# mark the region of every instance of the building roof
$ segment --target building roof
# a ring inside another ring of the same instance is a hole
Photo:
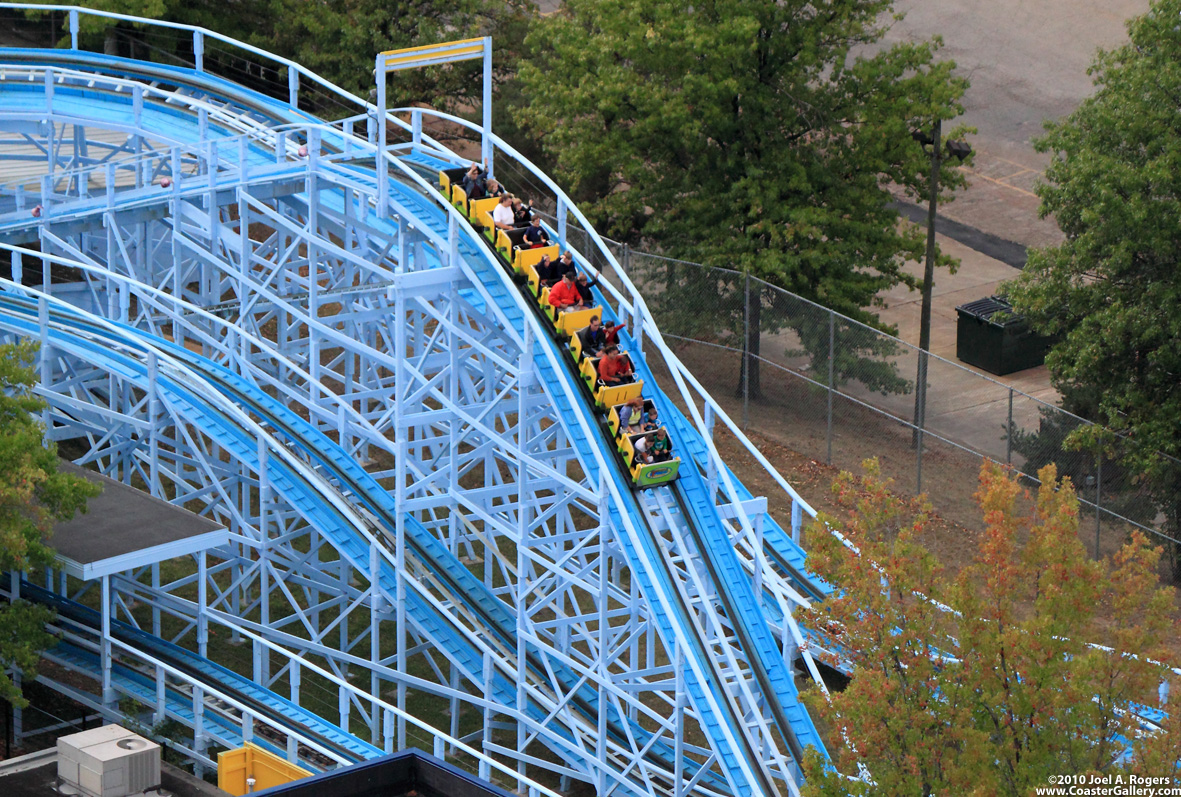
[[[69,574],[88,580],[224,545],[228,542],[229,532],[218,523],[156,498],[142,491],[63,460],[60,470],[78,475],[102,486],[104,492],[89,501],[87,512],[55,526],[49,543],[56,549],[60,566]]]
[[[412,749],[257,792],[257,797],[514,797],[511,793],[418,750]]]
[[[0,762],[0,787],[6,797],[62,797],[57,788],[57,750],[52,748]],[[162,761],[161,766],[162,789],[175,797],[230,797],[226,793],[199,779]],[[164,792],[147,792],[145,797],[156,797]]]

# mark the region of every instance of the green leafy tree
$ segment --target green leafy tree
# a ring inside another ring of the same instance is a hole
[[[494,36],[496,81],[501,83],[513,73],[520,45],[536,7],[531,0],[445,0],[434,2],[371,0],[328,0],[314,4],[300,0],[270,0],[269,15],[272,27],[268,42],[273,49],[364,98],[374,86],[374,58],[378,52],[487,35]],[[480,101],[482,88],[479,61],[395,73],[389,84],[389,105],[393,107],[424,103],[455,112],[469,110]]]
[[[75,512],[84,511],[86,500],[99,492],[99,488],[84,479],[59,472],[56,446],[44,444],[44,428],[35,416],[44,405],[32,392],[34,376],[30,366],[37,350],[30,344],[0,346],[0,428],[5,432],[0,437],[0,572],[24,571],[51,564],[54,552],[45,544],[55,522],[71,518]],[[18,667],[26,676],[35,676],[41,652],[54,641],[43,627],[54,616],[50,610],[21,601],[0,604],[0,668]],[[8,675],[0,671],[0,698],[24,705],[20,691]]]
[[[1047,405],[1040,408],[1036,429],[1023,429],[1014,420],[1008,432],[1013,451],[1026,459],[1021,471],[1032,475],[1048,464],[1055,464],[1059,476],[1068,476],[1079,488],[1081,498],[1094,503],[1097,494],[1103,509],[1145,525],[1153,524],[1158,511],[1141,471],[1135,469],[1124,454],[1125,440],[1098,430],[1079,431],[1090,424],[1081,419],[1097,416],[1097,397],[1088,390],[1075,390],[1063,395],[1061,408]]]
[[[538,22],[526,41],[532,55],[519,69],[529,102],[517,111],[521,121],[556,157],[559,173],[598,225],[627,240],[654,242],[668,255],[747,273],[873,325],[879,291],[901,282],[916,285],[901,266],[924,255],[924,231],[899,222],[888,188],[893,184],[918,199],[926,190],[930,160],[911,133],[957,116],[966,81],[952,75],[953,63],[937,60],[938,41],[897,44],[863,56],[879,43],[892,6],[891,0],[835,0],[819,3],[796,0],[716,0],[688,5],[670,0],[568,0],[560,11]],[[759,332],[798,323],[752,303],[747,349],[757,365]],[[711,305],[717,294],[700,292],[683,311],[717,316],[719,326],[733,328],[733,311]],[[963,174],[949,166],[943,169],[945,194],[963,183]],[[815,357],[827,357],[827,333],[823,350],[809,349]]]
[[[261,29],[269,28],[263,0],[237,0],[231,4],[209,0],[91,0],[84,5],[93,10],[201,26],[233,38],[246,39]],[[192,58],[192,37],[181,32],[154,31],[150,36],[142,26],[114,19],[84,14],[79,14],[79,31],[83,46],[103,50],[109,54],[120,55],[148,60],[169,60],[173,57]],[[68,17],[61,12],[44,12],[61,21],[64,44],[68,42]],[[53,0],[30,0],[34,2],[53,5]],[[31,16],[41,16],[40,12],[31,12]]]
[[[1177,388],[1181,365],[1181,255],[1176,243],[1181,236],[1181,141],[1176,134],[1175,101],[1181,92],[1181,63],[1174,57],[1181,42],[1181,0],[1157,0],[1147,14],[1129,23],[1130,43],[1099,55],[1092,68],[1097,92],[1064,120],[1051,124],[1036,146],[1054,156],[1039,191],[1042,215],[1053,215],[1066,236],[1062,244],[1033,251],[1023,274],[1007,289],[1014,304],[1040,332],[1062,335],[1046,359],[1054,384],[1067,399],[1080,394],[1096,398],[1094,420],[1125,436],[1123,465],[1139,475],[1165,520],[1165,532],[1181,542],[1181,392]],[[1167,550],[1175,578],[1181,581],[1181,545],[1179,541]],[[1102,431],[1079,429],[1071,443],[1086,448],[1085,437]]]
[[[202,0],[95,0],[88,6],[98,10],[201,26],[284,56],[365,99],[374,87],[374,58],[381,51],[486,35],[495,36],[495,84],[511,81],[524,36],[535,11],[533,0],[442,0],[438,2],[359,0],[238,0],[231,4]],[[448,65],[399,73],[390,80],[389,104],[393,107],[424,103],[455,112],[469,112],[481,99],[480,63]],[[137,59],[193,63],[192,36],[94,16],[81,15],[80,30],[83,46]],[[287,75],[270,61],[230,45],[207,38],[204,57],[206,69],[274,96],[287,97]],[[359,112],[312,85],[304,84],[300,107],[330,118]],[[68,19],[58,11],[63,33]]]
[[[977,497],[986,526],[972,561],[951,577],[917,540],[931,516],[925,503],[898,499],[871,460],[861,479],[843,473],[834,486],[837,501],[848,517],[817,519],[840,528],[861,553],[855,553],[819,527],[808,560],[815,573],[842,586],[842,592],[818,608],[823,626],[836,633],[856,666],[848,688],[827,703],[814,692],[806,699],[830,726],[839,728],[851,744],[833,740],[838,770],[854,774],[863,765],[874,783],[849,783],[813,757],[808,766],[806,794],[976,795],[1029,795],[1052,775],[1110,773],[1132,739],[1136,772],[1157,772],[1181,754],[1181,737],[1136,737],[1140,726],[1126,711],[1135,703],[1154,705],[1173,625],[1173,589],[1160,587],[1155,572],[1161,554],[1137,534],[1106,562],[1090,560],[1078,535],[1078,502],[1071,483],[1049,466],[1038,474],[1042,484],[1032,500],[1006,471],[990,462],[983,465]],[[1111,652],[1085,645],[1091,639],[1113,647]]]

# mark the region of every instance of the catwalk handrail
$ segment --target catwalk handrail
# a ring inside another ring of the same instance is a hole
[[[233,687],[223,691],[226,684],[215,686],[208,680],[200,680],[193,675],[163,660],[156,655],[134,647],[112,636],[109,641],[112,648],[122,650],[158,670],[164,671],[175,679],[199,687],[207,695],[222,701],[243,713],[269,725],[273,725],[269,717],[252,708],[233,694]],[[353,763],[312,736],[298,729],[284,727],[284,732],[291,734],[308,747],[340,764],[349,764]],[[64,639],[78,644],[93,651],[101,647],[88,637],[60,628],[57,629]],[[58,615],[54,623],[76,626],[101,634],[101,630],[84,622]],[[64,597],[55,595],[56,600],[75,603]],[[26,584],[21,587],[22,593],[31,586]]]
[[[278,63],[295,73],[306,77],[327,90],[365,109],[366,113],[378,113],[376,106],[339,87],[295,62],[246,43],[201,27],[67,5],[48,5],[13,3],[0,3],[0,8],[39,11],[68,11],[72,49],[78,50],[78,15],[83,14],[194,33],[194,52],[200,52],[200,37],[209,37]],[[497,136],[492,135],[493,143],[544,182],[572,215],[584,224],[596,246],[604,255],[614,271],[630,289],[632,300],[629,307],[622,295],[614,294],[634,319],[638,310],[644,328],[659,339],[659,334],[641,297],[601,238],[578,208],[558,186],[530,161]],[[756,457],[794,502],[798,503],[807,515],[814,517],[816,512],[773,467],[708,394],[702,390],[701,396],[711,407],[715,415],[721,416],[739,441]],[[406,131],[413,133],[413,128],[394,115],[399,112],[416,113],[435,116],[483,132],[479,126],[449,114],[423,109],[402,108],[389,110],[386,118]],[[658,346],[670,364],[684,368],[660,338]],[[709,437],[705,435],[707,449],[718,464],[722,461]],[[288,104],[298,110],[297,83],[289,95]],[[450,151],[437,142],[431,141],[442,152]],[[705,427],[698,416],[695,421],[704,433]],[[202,63],[198,60],[197,72],[205,72]],[[749,529],[749,520],[743,515],[744,526]]]
[[[527,169],[556,195],[560,207],[584,225],[585,231],[610,266],[614,275],[628,290],[631,300],[609,283],[601,282],[600,286],[616,299],[620,307],[642,326],[645,333],[653,337],[665,361],[684,373],[713,413],[722,419],[737,438],[768,471],[794,502],[798,503],[806,514],[815,518],[816,512],[763,456],[720,406],[688,372],[664,340],[647,307],[642,295],[629,278],[603,239],[569,197],[556,183],[526,157],[494,133],[492,139],[494,145]],[[391,113],[417,110],[424,114],[475,130],[480,130],[479,126],[453,115],[429,109],[394,108]],[[707,449],[717,464],[725,464],[706,432],[706,425],[694,410],[694,423],[703,434]],[[689,399],[688,393],[677,380],[684,398]],[[583,265],[590,266],[583,256]],[[736,496],[730,496],[732,501],[737,501]]]
[[[214,400],[212,404],[217,405],[217,410],[225,415],[238,415],[229,419],[259,439],[271,441],[270,450],[281,455],[286,452],[288,456],[282,458],[287,466],[300,473],[301,478],[312,484],[323,481],[310,468],[291,456],[285,447],[270,439],[270,435],[241,412],[229,413],[229,409],[237,410],[237,406],[227,399],[223,399],[221,393],[215,390],[200,390],[205,381],[190,370],[188,366],[137,335],[134,339],[134,346],[128,343],[129,347],[150,353],[157,358],[157,362],[171,370],[175,367],[175,372],[170,375],[184,389],[192,391],[204,401]],[[126,339],[127,329],[32,288],[18,285],[10,280],[0,278],[0,285],[6,286],[11,292],[29,294],[40,302],[54,305],[63,311],[83,319],[88,323],[104,328],[115,339]],[[367,525],[358,514],[353,524],[353,528],[365,537],[369,536]],[[77,267],[85,267],[89,265],[52,256],[45,256],[49,259],[59,263],[65,262]],[[503,766],[494,764],[497,769],[516,778],[514,771]],[[498,706],[498,712],[511,716],[515,713],[506,706]],[[378,543],[377,550],[388,559],[391,553]],[[336,506],[338,512],[352,505],[344,501],[342,506]],[[384,701],[380,701],[377,697],[364,693],[371,700],[380,702],[385,708]],[[24,254],[41,255],[30,250],[22,250]],[[450,744],[459,742],[444,734]],[[13,250],[17,248],[1,244],[3,248]],[[324,491],[334,495],[336,491]],[[554,794],[546,789],[545,794]],[[91,269],[100,270],[91,265]],[[328,495],[330,502],[333,495]],[[305,660],[304,665],[309,666]]]
[[[362,109],[362,114],[367,116],[378,112],[377,106],[351,93],[296,62],[258,47],[203,27],[65,4],[11,3],[0,3],[0,9],[5,9],[39,13],[50,11],[67,12],[71,42],[71,50],[83,52],[78,46],[79,18],[83,15],[133,23],[140,26],[164,28],[191,33],[193,37],[195,63],[193,67],[198,73],[220,76],[206,71],[203,63],[204,39],[213,39],[275,63],[288,70],[289,78],[288,104],[298,111],[298,92],[299,80],[290,76],[305,77],[329,92]],[[393,117],[394,122],[406,132],[413,132],[408,124]]]
[[[47,258],[55,261],[71,264],[86,269],[105,273],[122,280],[127,278],[107,273],[100,267],[56,257],[33,251],[5,245],[0,245],[7,249],[18,251],[32,259]],[[624,527],[632,539],[634,547],[638,550],[643,547],[638,544],[639,536],[638,530],[634,525],[634,519],[628,511],[620,511],[620,518]],[[602,451],[596,446],[592,446],[591,450],[601,471],[608,472],[608,464],[603,458]],[[678,645],[686,649],[690,648],[687,637],[682,637],[683,632],[678,625],[673,624],[673,633]],[[560,373],[561,364],[549,346],[544,347],[545,355],[550,361],[550,365],[555,371]],[[473,279],[472,283],[485,293],[484,298],[489,307],[496,308],[496,304],[483,288],[478,279]],[[572,406],[576,406],[577,398],[564,380],[560,380],[570,402]],[[310,318],[306,319],[311,326],[322,327],[319,331],[328,333],[331,338],[332,331],[321,323]],[[724,715],[719,705],[710,705],[706,710],[720,715]],[[611,493],[618,493],[618,487],[611,479],[606,480]],[[452,214],[458,214],[457,210],[453,207],[440,201],[440,204]],[[501,321],[507,331],[512,331],[511,337],[517,337],[512,326],[505,321]],[[670,606],[663,606],[662,610],[670,616],[677,615]],[[616,494],[616,505],[624,509],[627,505]],[[510,291],[509,295],[514,296],[519,304],[523,304],[523,299],[515,292]],[[590,440],[596,439],[590,432],[589,428],[584,428],[583,433]],[[709,680],[703,677],[704,672],[698,672],[697,677],[701,683],[705,683]],[[696,668],[701,667],[702,663],[694,661],[690,656],[691,662],[690,666]],[[531,317],[522,305],[521,310],[523,319]],[[580,414],[576,414],[579,423],[585,425],[585,421]],[[198,309],[194,308],[199,313],[213,318],[214,317]],[[667,599],[662,595],[658,597],[658,602],[662,602]],[[431,242],[441,246],[443,241],[437,240]],[[736,740],[729,739],[728,744],[735,745]],[[110,324],[95,318],[105,326],[110,326]],[[485,250],[483,253],[486,258],[491,257]],[[280,453],[287,453],[280,446]],[[646,567],[654,567],[649,561]],[[424,184],[424,187],[429,189],[433,187]],[[529,350],[529,347],[522,345],[523,349]],[[72,308],[73,312],[77,312],[77,308]],[[411,177],[418,177],[411,172]],[[750,772],[745,776],[750,779]],[[483,251],[477,247],[476,252]],[[729,728],[728,723],[722,727]],[[450,236],[452,241],[457,240]],[[140,289],[145,287],[139,284]],[[58,300],[50,299],[56,303]],[[708,689],[705,694],[709,694]]]
[[[437,191],[433,186],[427,183],[398,159],[394,157],[388,152],[380,152],[380,157],[386,164],[386,168],[392,166],[396,169],[403,172],[409,182],[418,183],[422,190],[450,215],[451,219],[460,218],[457,211]],[[740,520],[741,526],[749,536],[753,525],[747,517],[740,498],[735,492],[727,477],[723,481],[731,500],[737,507],[737,514]],[[635,535],[638,531],[633,525],[634,520],[627,511],[620,513],[621,521],[629,535]],[[450,248],[455,255],[455,234],[449,234],[451,247],[444,246],[441,241],[432,241],[441,252]],[[609,470],[603,460],[602,452],[596,447],[590,449],[593,457],[598,460],[598,465],[605,470]],[[595,439],[583,417],[577,416],[577,423],[585,428],[582,431],[586,439]],[[708,435],[705,435],[708,448],[712,450],[715,460],[724,474],[724,464],[718,456],[716,451],[708,441]],[[617,506],[626,506],[626,503],[621,504],[618,494],[618,486],[608,481]],[[687,639],[679,639],[685,631],[678,625],[673,625],[674,636],[678,637],[678,641],[683,645]],[[544,346],[543,350],[547,358],[553,360],[555,356],[549,346]],[[797,636],[796,642],[802,646],[805,641],[802,637],[798,636],[798,631],[793,625],[793,636]],[[691,667],[696,670],[704,665],[691,657]],[[693,401],[682,384],[679,388],[691,405]],[[695,422],[699,429],[704,429],[704,422],[695,414]],[[640,307],[643,300],[636,296],[633,302],[633,307]],[[709,680],[703,677],[703,672],[699,672],[695,674],[703,684]],[[646,561],[645,568],[650,570],[650,575],[655,575],[655,571],[651,571],[652,563]],[[562,389],[568,393],[573,389],[563,381]],[[309,154],[313,157],[317,147],[313,144],[309,149]],[[717,713],[719,706],[712,705],[708,710]],[[560,367],[555,363],[551,362],[551,367],[555,367],[555,372],[560,372]],[[513,296],[515,301],[520,303],[521,299],[511,292],[509,296]],[[426,230],[427,238],[434,237],[430,230]],[[707,700],[712,703],[713,697],[706,692]],[[356,145],[364,147],[365,142],[357,141]],[[481,286],[477,279],[474,283],[479,290]],[[642,324],[637,334],[642,337]],[[466,220],[463,220],[463,229],[467,229]],[[662,607],[665,612],[669,611],[670,607]],[[495,306],[495,302],[488,302],[489,306]],[[505,324],[505,327],[511,329],[511,325]],[[729,744],[733,745],[734,740],[730,740]],[[755,557],[761,557],[760,551]],[[485,258],[491,257],[486,252]],[[760,562],[760,566],[765,566],[765,563]],[[528,315],[526,311],[522,310],[523,314]],[[661,601],[666,600],[662,595]],[[809,655],[805,649],[805,656]],[[316,327],[320,325],[313,322]],[[336,134],[334,128],[332,134]]]
[[[684,368],[662,339],[641,297],[585,216],[561,189],[530,161],[501,139],[493,135],[492,142],[532,172],[554,191],[560,207],[564,206],[586,227],[595,243],[631,294],[630,304],[611,287],[611,292],[638,324],[638,345],[642,345],[643,329],[652,336],[674,375]],[[366,113],[377,113],[377,108],[291,61],[204,28],[64,5],[38,5],[0,3],[0,8],[69,11],[72,49],[77,50],[78,17],[80,13],[156,26],[194,32],[194,50],[199,52],[201,37],[206,35],[282,64],[299,74],[306,74],[315,82],[366,109]],[[750,536],[752,525],[726,473],[725,464],[714,445],[708,428],[694,407],[694,403],[680,379],[676,379],[682,396],[690,406],[695,424],[701,433],[708,455],[723,476],[724,491],[734,504],[743,532]],[[715,415],[721,417],[740,442],[768,471],[793,502],[810,516],[815,516],[815,511],[774,468],[708,394],[702,390],[700,395]],[[480,129],[471,123],[449,114],[421,109],[392,109],[387,115],[387,120],[414,134],[414,130],[394,115],[398,112],[433,115],[473,129]],[[297,81],[289,94],[288,105],[298,111]],[[387,152],[382,153],[384,159],[405,173],[410,171]],[[424,184],[430,194],[444,202],[451,212],[455,212],[433,187]],[[450,152],[447,148],[432,141],[440,153]],[[197,72],[204,72],[203,65],[198,59]],[[412,179],[422,183],[421,178],[411,172]]]

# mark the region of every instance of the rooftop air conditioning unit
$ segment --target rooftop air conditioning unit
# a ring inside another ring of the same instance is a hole
[[[161,784],[160,767],[160,746],[118,725],[110,725],[62,737],[57,740],[58,764],[58,777],[62,784],[87,797],[125,797],[155,788]]]

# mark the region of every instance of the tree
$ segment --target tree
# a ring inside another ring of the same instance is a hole
[[[377,52],[493,34],[498,83],[513,73],[518,49],[527,24],[536,9],[532,0],[447,0],[432,2],[417,0],[330,0],[313,4],[301,0],[270,0],[270,17],[273,28],[267,43],[276,51],[364,98],[375,85],[373,71]],[[426,103],[453,112],[462,112],[481,101],[480,64],[456,64],[396,73],[390,80],[389,107]]]
[[[268,27],[263,0],[237,0],[230,4],[213,0],[91,0],[85,5],[89,9],[151,19],[159,19],[204,27],[227,36],[245,40],[257,31]],[[148,37],[142,27],[128,22],[87,14],[79,14],[79,30],[83,45],[93,49],[101,48],[108,54],[151,60],[172,55],[181,55],[191,62],[192,50],[192,37],[179,31],[174,33],[156,30]],[[60,12],[45,12],[29,11],[30,15],[48,14],[61,21],[64,40],[68,44],[68,18]],[[32,2],[52,5],[54,0],[32,0]]]
[[[830,337],[833,351],[833,387],[837,387],[853,379],[883,394],[907,392],[913,384],[899,374],[891,356],[898,354],[900,347],[890,338],[870,326],[835,317],[830,312],[763,281],[729,269],[706,268],[673,260],[651,260],[646,268],[637,268],[638,255],[632,257],[631,279],[642,292],[664,336],[720,344],[747,352],[745,373],[740,373],[735,395],[761,396],[759,360],[762,336],[790,328],[797,334],[801,348],[785,351],[788,357],[809,356],[811,375],[822,383],[827,380]]]
[[[1078,502],[1069,479],[1059,480],[1052,465],[1039,472],[1041,485],[1026,517],[1018,507],[1030,498],[1005,470],[991,462],[982,466],[977,496],[986,527],[973,560],[952,578],[916,539],[930,518],[926,504],[895,498],[872,460],[860,480],[843,473],[834,486],[838,502],[849,514],[839,528],[861,552],[856,553],[819,527],[808,560],[814,572],[843,589],[819,607],[821,626],[837,631],[856,668],[848,688],[827,703],[814,693],[806,699],[823,718],[846,734],[852,746],[838,745],[837,769],[853,774],[863,764],[875,784],[850,784],[815,758],[809,762],[807,794],[941,794],[1028,795],[1054,775],[1111,773],[1130,742],[1140,771],[1157,772],[1181,754],[1181,737],[1135,739],[1140,726],[1127,712],[1136,703],[1154,705],[1173,625],[1173,589],[1159,587],[1155,571],[1161,550],[1149,548],[1138,531],[1108,562],[1090,560],[1078,535]],[[1114,649],[1109,651],[1084,644],[1095,638]],[[817,523],[838,524],[836,518],[818,518]]]
[[[440,2],[363,0],[327,0],[313,3],[302,0],[238,0],[230,4],[208,0],[95,0],[88,6],[98,10],[200,26],[284,56],[364,99],[374,87],[374,58],[381,51],[491,34],[496,37],[497,84],[512,77],[526,27],[536,10],[532,0],[444,0]],[[192,37],[96,16],[81,15],[80,30],[84,46],[127,57],[189,63],[194,61]],[[480,64],[457,64],[399,73],[391,80],[390,107],[425,102],[456,113],[468,110],[481,98]],[[287,75],[272,62],[227,44],[207,39],[204,58],[206,69],[268,94],[286,99],[288,93]],[[305,82],[300,107],[331,119],[360,112]],[[67,18],[58,13],[64,29]]]
[[[0,347],[0,428],[5,431],[0,437],[0,572],[25,571],[52,564],[54,553],[45,543],[55,521],[67,520],[78,511],[85,511],[85,500],[99,493],[99,488],[85,479],[58,472],[56,446],[44,443],[44,428],[35,416],[45,405],[31,392],[35,379],[30,367],[37,349],[28,343]],[[54,617],[49,609],[20,601],[0,605],[0,668],[16,667],[27,676],[35,676],[41,652],[54,641],[43,626]],[[0,670],[0,698],[24,706],[19,688]]]
[[[1081,498],[1094,502],[1097,495],[1102,509],[1147,526],[1153,524],[1158,511],[1140,470],[1134,468],[1124,454],[1123,440],[1099,430],[1079,431],[1090,424],[1083,419],[1097,416],[1097,396],[1080,389],[1063,394],[1061,407],[1046,405],[1040,407],[1037,429],[1026,430],[1013,420],[1008,432],[1013,452],[1024,457],[1023,473],[1034,474],[1047,464],[1055,464],[1058,476],[1069,476],[1081,491]]]
[[[1125,464],[1142,476],[1165,520],[1165,532],[1181,542],[1181,392],[1176,389],[1181,367],[1181,319],[1175,311],[1181,298],[1181,174],[1176,167],[1181,151],[1174,110],[1181,87],[1181,65],[1174,56],[1181,37],[1177,22],[1181,9],[1180,0],[1156,0],[1149,13],[1129,23],[1130,43],[1099,55],[1091,69],[1098,90],[1066,119],[1049,125],[1047,134],[1035,144],[1054,156],[1039,191],[1042,215],[1053,215],[1066,236],[1062,244],[1033,251],[1022,275],[1008,287],[1016,311],[1026,314],[1037,331],[1062,335],[1046,359],[1054,384],[1065,397],[1080,393],[1097,397],[1095,421],[1127,436]],[[1181,580],[1181,544],[1168,550],[1177,580]]]
[[[911,134],[958,115],[966,81],[952,76],[953,63],[935,60],[939,41],[898,44],[864,56],[881,38],[892,0],[833,0],[819,4],[802,0],[716,0],[688,5],[670,0],[568,0],[559,12],[538,22],[526,41],[532,55],[519,72],[530,102],[517,111],[522,123],[554,153],[560,174],[598,226],[629,241],[653,241],[667,254],[749,274],[872,325],[879,292],[900,282],[916,285],[901,266],[924,255],[924,232],[900,222],[889,202],[891,184],[918,198],[927,188],[929,160]],[[944,167],[945,193],[963,184],[963,173]],[[701,313],[712,314],[712,293],[696,297]]]

